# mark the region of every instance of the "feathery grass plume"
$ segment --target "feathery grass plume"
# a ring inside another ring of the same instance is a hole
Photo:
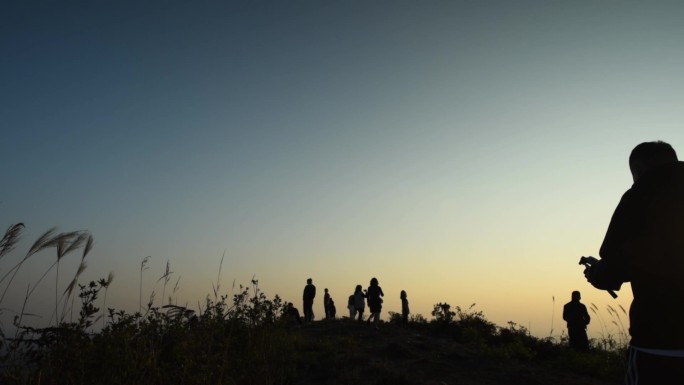
[[[608,336],[608,332],[607,327],[603,319],[603,318],[599,312],[598,308],[594,303],[590,303],[590,310],[598,317],[602,332],[600,333],[604,336]]]
[[[12,274],[8,283],[0,296],[0,302],[1,304],[7,292],[7,291],[23,263],[36,253],[45,249],[51,247],[52,236],[56,228],[51,228],[43,234],[36,240],[27,253],[21,260],[0,279],[0,284],[11,274]]]
[[[88,234],[84,231],[72,231],[74,232],[61,233],[49,239],[46,239],[42,246],[37,250],[40,250],[51,247],[57,247],[57,259],[53,263],[38,280],[29,294],[29,297],[33,292],[52,269],[59,265],[59,261],[67,255],[82,245],[86,238],[85,234]],[[57,275],[56,283],[55,296],[56,300],[55,311],[52,316],[57,317],[58,313],[59,296],[58,295],[58,277]],[[71,246],[75,241],[77,247]],[[52,318],[51,316],[50,323]]]
[[[88,238],[88,234],[83,231],[75,231],[61,234],[56,239],[57,254],[56,269],[55,292],[55,311],[54,316],[56,320],[58,316],[59,296],[59,268],[61,259],[65,257],[65,256],[81,247]]]
[[[171,304],[162,306],[162,309],[167,309],[167,316],[171,319],[177,320],[183,318],[190,318],[194,314],[194,310],[187,309],[187,307],[178,306],[176,305]]]
[[[86,243],[86,245],[92,247],[92,241],[91,243],[92,236],[86,232],[82,231],[76,231],[69,239],[70,243],[66,247],[62,256],[70,253],[81,247]],[[83,259],[86,253],[84,251]]]
[[[84,260],[89,253],[92,249],[94,244],[94,240],[92,236],[92,235],[89,234],[85,247],[84,247],[82,256],[81,260]]]
[[[151,256],[147,256],[141,261],[140,270],[140,280],[139,301],[139,312],[142,313],[142,289],[143,275],[143,271],[149,268],[147,265],[148,260],[152,257]]]
[[[29,250],[28,255],[32,255],[46,248],[51,247],[51,238],[57,228],[53,227],[40,236],[34,243]]]
[[[165,293],[166,287],[170,279],[170,275],[174,273],[170,270],[170,261],[167,260],[166,268],[165,269],[165,273],[156,281],[158,282],[162,280],[163,279],[164,280],[162,296],[162,306],[165,297]]]
[[[14,249],[20,238],[23,230],[25,227],[23,223],[18,223],[8,227],[4,236],[0,241],[0,259],[5,255]]]
[[[215,286],[214,285],[212,281],[212,287],[214,295],[214,301],[218,301],[218,295],[220,288],[220,282],[222,266],[224,260],[225,254],[225,249],[222,256],[222,257],[220,261],[218,272],[217,282]]]
[[[156,292],[153,290],[150,295],[147,305],[146,313],[144,314],[146,315],[152,307],[153,306],[156,295]]]

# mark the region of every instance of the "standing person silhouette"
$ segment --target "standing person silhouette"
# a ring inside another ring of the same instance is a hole
[[[330,296],[328,288],[324,288],[324,303],[325,319],[330,319],[330,302],[331,296]]]
[[[348,309],[350,313],[349,318],[350,320],[354,320],[354,319],[356,315],[356,306],[355,295],[353,294],[349,296],[348,301]]]
[[[630,309],[630,342],[625,385],[684,384],[684,163],[678,160],[675,150],[668,143],[657,141],[640,143],[632,151],[628,160],[634,183],[624,194],[614,212],[599,252],[601,259],[584,270],[585,277],[594,287],[604,290],[618,290],[623,282],[631,282],[633,300]]]
[[[327,319],[334,320],[336,317],[336,307],[334,301],[335,300],[331,297],[329,301],[329,315],[328,313],[329,318]]]
[[[379,285],[378,281],[375,277],[370,280],[370,285],[367,290],[368,306],[369,306],[370,314],[368,321],[370,324],[371,320],[374,324],[376,329],[378,329],[379,320],[383,302],[382,298],[384,294],[381,287]]]
[[[571,295],[571,301],[565,304],[563,310],[563,319],[567,322],[567,326],[570,346],[576,350],[581,351],[587,351],[589,348],[588,336],[587,335],[586,328],[591,319],[588,313],[586,306],[580,302],[581,296],[580,291],[573,291]]]
[[[304,289],[303,294],[304,321],[309,322],[313,321],[313,304],[316,293],[316,287],[313,285],[311,277],[307,279],[307,284]]]
[[[355,310],[358,315],[358,320],[359,322],[363,321],[363,315],[365,308],[365,302],[366,294],[362,290],[362,286],[357,284],[354,294]]]
[[[407,294],[405,290],[401,290],[400,294],[400,298],[402,303],[402,325],[404,326],[408,325],[409,307],[408,299],[407,298]]]

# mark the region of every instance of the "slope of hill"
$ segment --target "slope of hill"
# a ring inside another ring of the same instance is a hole
[[[426,330],[422,332],[412,329],[407,329],[391,324],[382,324],[379,331],[369,325],[343,320],[314,322],[291,330],[298,336],[296,377],[291,379],[293,384],[315,384],[319,385],[362,384],[468,385],[473,384],[484,385],[547,384],[562,385],[612,385],[621,383],[620,378],[603,378],[575,372],[571,368],[577,365],[577,353],[564,350],[574,365],[563,365],[563,352],[552,360],[536,358],[519,359],[488,353],[481,349],[459,343],[449,338],[436,336]],[[588,357],[587,361],[601,358],[600,354],[593,357]]]

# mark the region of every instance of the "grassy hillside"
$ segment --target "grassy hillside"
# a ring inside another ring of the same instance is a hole
[[[277,296],[268,299],[255,280],[231,296],[221,296],[217,282],[213,294],[198,311],[172,305],[156,307],[152,298],[134,314],[106,307],[106,295],[114,276],[81,284],[79,278],[85,266],[84,261],[93,244],[91,235],[83,231],[62,233],[49,230],[35,241],[24,257],[5,271],[0,281],[4,288],[0,297],[0,305],[17,272],[29,258],[42,250],[55,249],[58,257],[41,279],[53,270],[59,283],[59,262],[64,256],[77,250],[82,250],[81,266],[64,291],[55,287],[54,326],[38,328],[28,326],[23,322],[24,310],[18,311],[13,323],[16,332],[11,333],[0,324],[0,384],[62,385],[121,384],[131,385],[206,384],[274,385],[297,384],[466,384],[552,384],[559,385],[582,384],[607,385],[620,383],[624,369],[624,347],[611,339],[595,342],[591,351],[580,353],[568,348],[567,341],[532,337],[524,327],[511,323],[504,327],[493,324],[480,312],[443,303],[435,304],[431,321],[415,314],[405,326],[397,314],[391,312],[389,322],[381,322],[378,328],[365,323],[344,319],[326,320],[302,324],[287,313],[288,305]],[[23,223],[9,227],[0,243],[0,259],[14,249],[21,236]],[[66,322],[65,314],[78,311],[75,321]],[[169,273],[168,264],[163,283],[165,291]],[[141,264],[141,273],[145,268],[146,258]],[[27,291],[25,304],[33,292]]]
[[[429,322],[421,317],[415,317],[403,327],[395,314],[377,328],[366,323],[344,319],[316,321],[306,324],[296,322],[284,312],[287,306],[277,297],[270,299],[260,292],[256,281],[229,300],[225,297],[209,300],[200,314],[184,308],[170,305],[132,314],[110,309],[106,326],[98,333],[88,332],[100,311],[94,304],[106,281],[80,285],[81,310],[78,321],[40,329],[22,327],[16,338],[4,338],[0,384],[364,384],[609,384],[620,384],[623,362],[621,350],[608,351],[597,348],[585,353],[575,352],[564,343],[530,336],[526,329],[513,324],[503,327],[494,325],[479,312],[458,310],[452,313],[448,304],[435,304],[436,317]]]

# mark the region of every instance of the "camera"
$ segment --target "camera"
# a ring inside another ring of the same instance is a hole
[[[586,269],[585,270],[591,267],[599,261],[594,257],[590,256],[584,257],[586,256],[582,256],[580,259],[579,263],[580,265],[584,265]],[[613,298],[617,298],[617,294],[612,290],[609,289],[608,292]]]
[[[598,261],[595,257],[589,256],[588,257],[582,256],[579,262],[580,265],[584,265],[587,267],[589,267],[598,262]]]

